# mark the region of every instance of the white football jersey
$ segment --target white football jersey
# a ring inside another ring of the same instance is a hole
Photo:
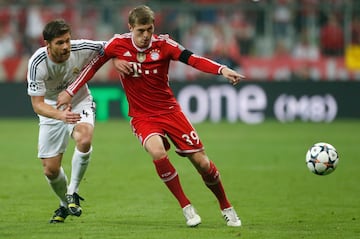
[[[28,64],[27,78],[28,86],[27,91],[29,96],[44,96],[46,103],[55,107],[56,105],[57,97],[60,92],[66,89],[68,85],[72,83],[80,73],[83,68],[93,59],[98,55],[102,55],[104,51],[103,48],[106,42],[101,41],[81,40],[71,40],[71,53],[69,59],[62,63],[54,63],[48,56],[46,47],[39,48],[30,58]],[[72,106],[74,107],[84,99],[91,96],[87,85],[84,85],[74,96],[72,99]]]

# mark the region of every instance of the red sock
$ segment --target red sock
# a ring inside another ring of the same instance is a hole
[[[226,196],[223,186],[221,182],[219,171],[217,169],[215,165],[211,160],[210,163],[210,167],[208,171],[204,172],[200,172],[201,175],[207,187],[211,190],[218,200],[221,210],[231,207],[231,205]]]
[[[179,177],[175,169],[169,160],[167,156],[163,158],[158,160],[153,160],[157,173],[161,179],[166,185],[173,195],[175,196],[179,203],[182,208],[191,203],[184,193],[180,183]]]

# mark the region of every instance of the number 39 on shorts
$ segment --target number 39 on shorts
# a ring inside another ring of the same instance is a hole
[[[188,145],[192,145],[199,144],[200,140],[196,132],[194,131],[192,131],[188,134],[183,134],[182,137],[186,141]]]

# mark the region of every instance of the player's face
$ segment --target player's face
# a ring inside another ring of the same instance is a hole
[[[61,63],[67,60],[70,56],[71,45],[70,42],[71,37],[70,33],[67,33],[63,35],[55,38],[50,42],[47,42],[47,46],[48,52],[50,59],[56,63]]]
[[[150,24],[142,25],[135,24],[135,26],[129,26],[130,31],[133,33],[133,40],[136,46],[140,48],[143,48],[148,47],[151,41],[151,38],[154,31],[154,24]]]

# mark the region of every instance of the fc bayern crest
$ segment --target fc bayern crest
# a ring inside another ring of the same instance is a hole
[[[140,63],[144,62],[146,58],[146,54],[142,52],[138,52],[137,55],[137,59]]]
[[[154,59],[154,61],[159,59],[160,57],[160,55],[159,50],[153,50],[152,52],[151,50],[150,56],[153,61]]]

